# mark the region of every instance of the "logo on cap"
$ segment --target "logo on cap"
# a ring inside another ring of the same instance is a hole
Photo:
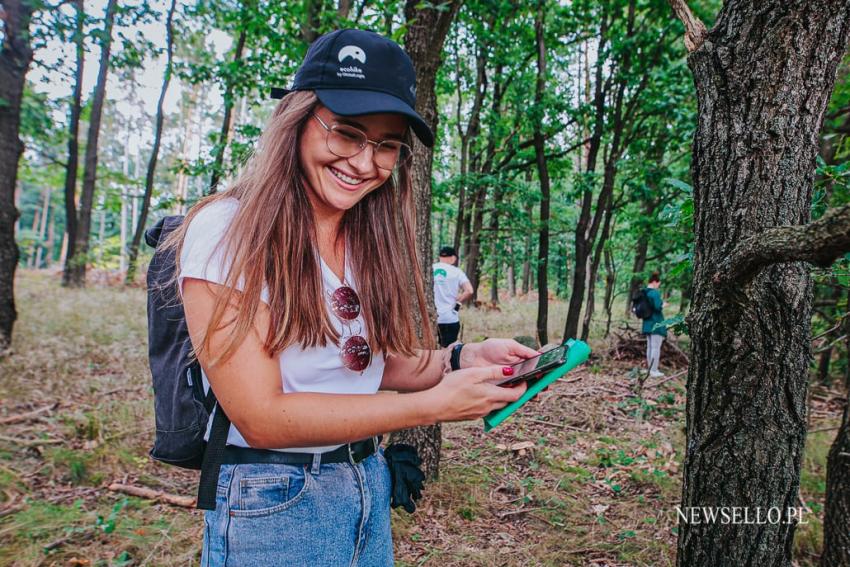
[[[366,60],[366,56],[364,51],[360,47],[353,45],[347,45],[340,50],[338,54],[338,60],[341,64],[346,58],[352,57],[353,59],[365,64]]]

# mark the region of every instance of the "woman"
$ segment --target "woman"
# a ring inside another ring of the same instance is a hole
[[[656,378],[665,376],[659,370],[659,366],[662,343],[667,334],[667,327],[660,324],[664,319],[663,311],[664,303],[659,290],[661,284],[659,272],[654,272],[650,275],[645,293],[652,307],[652,313],[650,317],[642,321],[642,332],[647,338],[647,347],[646,356],[650,377]]]
[[[506,365],[537,354],[513,341],[495,340],[453,348],[455,352],[419,350],[408,287],[412,280],[420,307],[419,319],[427,324],[423,286],[415,258],[410,171],[410,128],[425,145],[433,144],[433,135],[414,109],[414,72],[410,60],[394,42],[370,32],[344,29],[321,37],[311,46],[290,90],[276,108],[247,167],[230,188],[199,203],[165,244],[178,250],[178,278],[192,342],[208,383],[231,422],[226,458],[219,477],[216,509],[206,513],[202,565],[393,565],[390,529],[388,468],[373,438],[386,432],[445,421],[476,419],[519,398],[525,388],[500,388],[488,382],[512,371]]]

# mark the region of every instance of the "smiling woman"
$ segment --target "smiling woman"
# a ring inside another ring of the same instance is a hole
[[[427,325],[423,285],[415,253],[410,162],[411,129],[426,146],[434,143],[431,131],[414,110],[414,67],[396,43],[370,32],[344,29],[319,38],[311,47],[290,91],[285,91],[258,144],[258,150],[233,186],[198,203],[162,246],[178,257],[176,277],[194,350],[202,369],[202,382],[218,401],[210,429],[226,438],[214,502],[205,515],[203,565],[393,565],[390,530],[391,476],[377,436],[383,433],[436,422],[478,418],[519,398],[525,387],[502,388],[490,383],[503,375],[505,366],[537,353],[511,340],[494,340],[466,346],[460,359],[417,340],[409,284],[413,281],[421,320]],[[362,79],[337,72],[356,58]],[[392,502],[412,509],[410,500]],[[216,433],[209,446],[220,447]]]

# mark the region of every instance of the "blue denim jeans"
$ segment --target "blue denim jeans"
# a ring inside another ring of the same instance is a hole
[[[201,564],[206,567],[217,566],[261,567],[265,566],[372,567],[393,566],[393,554],[390,521],[390,479],[388,467],[382,453],[377,453],[354,466],[348,463],[312,465],[258,464],[223,465],[218,482],[216,510],[205,512],[205,529]]]

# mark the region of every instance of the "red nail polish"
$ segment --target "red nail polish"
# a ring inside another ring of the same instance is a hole
[[[511,366],[506,366],[502,368],[502,372],[504,376],[510,376],[514,374],[514,370]]]

